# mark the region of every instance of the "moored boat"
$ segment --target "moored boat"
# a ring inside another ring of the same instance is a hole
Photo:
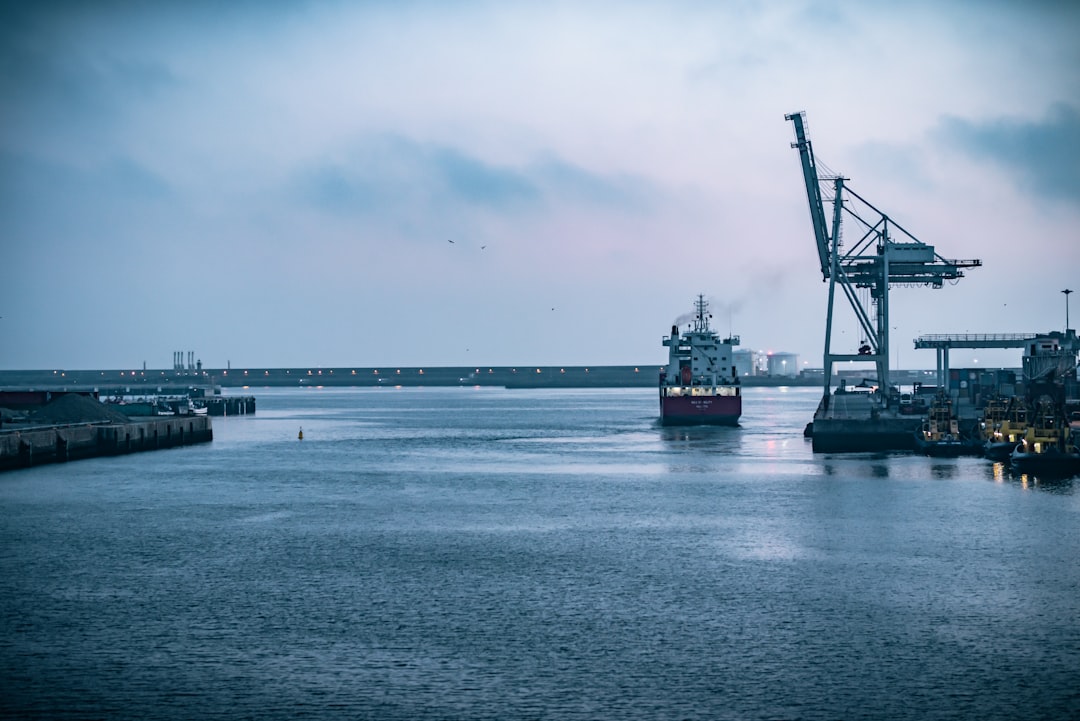
[[[953,413],[951,400],[943,396],[938,396],[932,402],[920,429],[915,432],[915,447],[917,451],[929,456],[942,457],[955,457],[963,455],[978,455],[982,453],[982,443],[980,439],[965,436],[960,433],[957,418]]]
[[[1011,464],[1014,472],[1039,476],[1062,477],[1069,477],[1080,474],[1080,448],[1074,445],[1061,447],[1054,445],[1040,448],[1021,442],[1011,454]]]
[[[668,363],[661,371],[659,382],[660,420],[663,425],[737,425],[742,411],[741,388],[734,363],[733,347],[740,342],[737,335],[722,339],[710,328],[707,301],[700,294],[695,304],[694,319],[688,330],[680,334],[678,325],[673,325],[671,335],[663,339],[662,344],[670,349]]]
[[[1057,412],[1052,403],[1039,404],[1034,416],[1033,422],[1026,435],[1016,446],[1010,456],[1011,464],[1015,472],[1027,474],[1061,477],[1080,474],[1080,448],[1077,444],[1077,438],[1062,414]]]
[[[1012,398],[1006,405],[1004,412],[1002,416],[984,424],[985,441],[983,448],[983,455],[988,459],[1001,462],[1008,462],[1014,449],[1027,433],[1029,426],[1029,411],[1026,402],[1021,398]],[[992,417],[998,415],[994,413]]]

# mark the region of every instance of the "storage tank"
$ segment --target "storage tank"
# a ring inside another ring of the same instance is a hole
[[[755,351],[751,349],[736,349],[733,353],[737,375],[741,377],[759,375],[761,370],[764,366],[763,361],[763,353],[760,351]]]
[[[768,373],[771,376],[795,377],[799,374],[798,359],[798,355],[793,353],[779,352],[769,354],[767,363]]]

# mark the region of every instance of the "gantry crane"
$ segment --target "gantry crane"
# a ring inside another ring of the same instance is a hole
[[[807,136],[804,111],[785,115],[793,124],[797,141],[791,145],[799,151],[823,280],[830,282],[824,352],[824,394],[829,395],[834,361],[851,360],[875,362],[878,382],[887,397],[889,389],[889,312],[888,291],[891,283],[940,288],[946,280],[955,280],[964,276],[962,269],[981,266],[981,260],[947,260],[936,253],[933,246],[923,243],[847,186],[843,177],[835,174],[819,175],[810,140]],[[864,339],[854,353],[833,353],[831,344],[836,286],[841,288],[857,319]],[[861,236],[845,248],[842,239],[842,222],[845,215],[855,221]],[[830,231],[823,202],[831,186],[833,209]],[[868,289],[869,304],[860,299],[858,289]],[[893,240],[898,233],[902,241]]]

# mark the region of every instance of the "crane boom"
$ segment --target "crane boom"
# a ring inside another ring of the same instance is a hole
[[[823,279],[830,284],[824,348],[824,392],[828,396],[834,362],[863,361],[876,363],[878,381],[889,389],[889,289],[892,284],[918,285],[940,288],[946,280],[955,280],[964,277],[963,269],[981,266],[980,260],[947,260],[937,253],[933,246],[921,242],[888,216],[848,187],[843,177],[831,174],[826,178],[820,178],[805,123],[805,112],[785,114],[785,119],[793,123],[797,142],[791,144],[799,153]],[[832,352],[835,295],[838,285],[860,325],[863,337],[857,352]],[[831,232],[827,223],[822,198],[821,182],[831,179],[833,211]],[[861,236],[841,250],[842,219],[851,218]],[[858,292],[862,289],[868,291],[865,298]]]
[[[823,280],[828,280],[831,270],[829,256],[830,240],[821,195],[820,185],[811,144],[805,133],[805,112],[785,114],[785,119],[793,123],[797,140],[791,147],[799,150],[812,222],[816,238],[820,264]]]

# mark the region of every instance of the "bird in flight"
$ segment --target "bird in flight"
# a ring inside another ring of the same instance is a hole
[[[455,242],[454,240],[448,239],[448,243],[454,244]]]

